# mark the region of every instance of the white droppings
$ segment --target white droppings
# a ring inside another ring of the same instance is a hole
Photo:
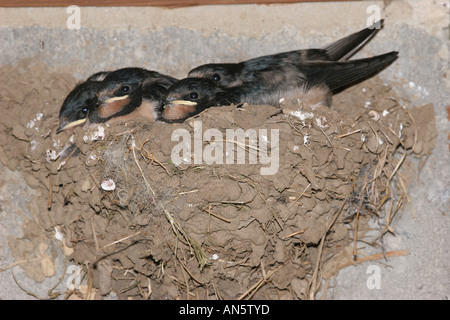
[[[297,117],[301,120],[303,121],[307,119],[311,118],[315,115],[313,113],[309,112],[302,111],[298,110],[299,111],[291,111],[290,114]]]
[[[62,241],[64,239],[64,235],[60,232],[58,227],[56,226],[54,227],[55,233],[55,239],[59,240],[57,241]]]
[[[105,136],[105,129],[102,125],[98,125],[96,131],[91,131],[90,135],[85,135],[83,136],[83,140],[84,142],[93,141],[104,140]]]
[[[389,111],[388,110],[384,110],[382,114],[384,118],[385,117],[389,114]]]
[[[366,137],[363,133],[361,136],[361,141],[364,142],[365,142],[366,138]]]
[[[93,139],[94,141],[99,140],[104,140],[105,136],[105,128],[103,126],[99,125],[97,128],[97,131],[94,131],[93,134]]]
[[[307,145],[309,145],[309,141],[308,138],[309,140],[309,135],[305,135],[303,138],[305,147]]]
[[[111,179],[106,179],[101,182],[101,188],[106,191],[111,191],[115,190],[116,186],[114,181]]]
[[[53,142],[52,145],[55,149],[59,149],[60,148],[62,144],[61,145],[61,141],[60,139],[54,140],[53,138]]]
[[[213,254],[212,256],[211,254],[211,259],[214,260],[218,260],[219,259],[219,255],[215,254]]]
[[[417,91],[421,94],[425,96],[428,96],[429,94],[428,90],[427,89],[422,87],[423,86],[417,86],[416,88],[416,92]]]
[[[51,149],[47,149],[46,152],[46,161],[48,162],[52,162],[56,160],[57,159],[57,155],[56,151]]]
[[[32,140],[30,143],[30,151],[33,152],[38,144],[39,144],[36,140]]]
[[[30,120],[26,125],[26,128],[33,128],[35,125],[35,121],[34,120]]]
[[[316,117],[316,122],[319,127],[324,128],[328,128],[330,125],[327,120],[326,117],[322,116],[317,118]]]
[[[413,90],[416,93],[421,95],[422,96],[427,96],[429,95],[429,91],[425,88],[421,86],[416,84],[412,81],[410,81],[406,86]]]
[[[36,122],[39,122],[43,117],[43,113],[39,112],[40,113],[37,113],[35,118],[31,120],[26,124],[26,128],[34,128],[36,124]],[[38,130],[38,128],[35,129]]]
[[[368,112],[369,116],[369,117],[375,121],[378,121],[380,118],[380,114],[374,110],[372,110]]]

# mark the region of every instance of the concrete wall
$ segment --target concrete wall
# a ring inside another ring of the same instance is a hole
[[[272,5],[203,6],[174,9],[150,7],[80,7],[80,30],[68,29],[67,24],[70,15],[65,8],[36,8],[0,9],[1,63],[13,63],[23,57],[37,55],[56,68],[64,66],[77,66],[76,76],[83,77],[96,70],[115,68],[127,65],[140,65],[182,77],[192,67],[200,63],[215,61],[235,61],[259,55],[312,46],[320,46],[366,26],[366,22],[375,12],[366,12],[375,4],[380,10],[380,15],[386,19],[385,29],[367,48],[364,54],[373,54],[395,49],[401,50],[403,64],[408,61],[410,48],[415,47],[413,54],[421,50],[411,33],[431,41],[424,49],[438,54],[438,58],[445,60],[448,54],[446,45],[440,39],[446,39],[448,23],[446,1],[411,0],[407,1],[379,1],[308,3]]]

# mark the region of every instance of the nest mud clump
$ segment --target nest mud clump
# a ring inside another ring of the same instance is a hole
[[[399,104],[401,100],[378,77],[365,82],[366,91],[357,86],[336,97],[333,108],[304,109],[301,104],[285,104],[280,108],[247,105],[212,108],[181,124],[136,122],[108,127],[103,125],[56,134],[58,107],[75,82],[70,76],[47,73],[41,63],[40,70],[23,72],[37,65],[26,60],[15,67],[2,67],[2,78],[7,78],[7,86],[2,89],[0,101],[9,121],[1,120],[0,161],[10,169],[20,171],[28,185],[39,193],[31,210],[41,233],[28,238],[54,242],[53,230],[60,232],[62,240],[58,242],[70,263],[82,266],[86,283],[84,290],[66,291],[66,297],[100,297],[114,292],[119,298],[186,299],[314,299],[324,283],[346,265],[369,259],[357,247],[361,242],[377,247],[385,232],[394,232],[389,223],[408,200],[407,190],[413,174],[403,171],[412,168],[409,160],[413,155],[424,158],[431,152],[434,135],[432,126],[422,137],[417,133],[424,128],[414,115],[420,113],[431,114],[433,106],[410,109]],[[257,133],[258,144],[252,144],[252,139],[231,140],[226,132],[231,129]],[[173,138],[173,132],[184,134],[192,149],[183,149],[180,136]],[[378,229],[368,234],[368,223],[376,219]],[[379,252],[388,256],[400,255],[406,252],[383,252],[380,247]],[[203,134],[208,131],[214,137],[206,140]],[[262,175],[272,164],[275,171]],[[203,161],[194,161],[200,152]],[[235,160],[244,153],[243,162]],[[371,100],[370,107],[362,103]]]

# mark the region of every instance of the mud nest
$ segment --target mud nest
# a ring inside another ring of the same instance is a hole
[[[22,265],[28,275],[39,279],[56,274],[48,248],[61,248],[69,264],[80,265],[83,270],[84,287],[65,291],[64,297],[96,298],[113,293],[123,299],[315,299],[319,291],[325,294],[327,281],[345,266],[378,257],[367,257],[361,247],[376,247],[381,254],[394,256],[405,252],[383,252],[381,239],[386,232],[394,232],[390,224],[397,212],[409,202],[407,190],[416,170],[409,160],[413,155],[424,161],[433,148],[433,107],[406,108],[390,87],[376,77],[335,97],[333,108],[306,109],[299,103],[288,103],[279,108],[247,105],[213,108],[181,124],[135,122],[109,127],[104,125],[56,135],[59,106],[76,82],[69,74],[47,72],[45,65],[34,60],[24,60],[14,67],[2,66],[1,108],[6,116],[0,123],[0,161],[10,169],[20,171],[27,184],[39,194],[29,207],[34,217],[24,228],[24,235],[31,244],[20,246],[22,239],[11,239],[10,246],[15,248],[15,259],[30,260]],[[246,139],[240,142],[226,139],[228,129],[258,132],[256,137],[266,142],[267,155],[279,155],[276,174],[261,175],[261,169],[270,165],[261,161],[261,146]],[[191,155],[179,153],[179,162],[173,160],[172,152],[180,142],[171,135],[180,131],[191,138]],[[194,163],[194,151],[222,157],[223,163]],[[243,163],[226,164],[226,156],[246,155]],[[212,141],[194,139],[209,129],[215,129]],[[250,162],[250,157],[256,154],[256,161]]]

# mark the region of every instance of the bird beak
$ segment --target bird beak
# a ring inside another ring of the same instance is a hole
[[[85,123],[87,120],[87,118],[84,118],[82,119],[68,123],[66,122],[65,121],[60,123],[60,125],[56,131],[56,133],[60,133],[60,132],[76,126]]]
[[[107,99],[103,101],[101,101],[102,105],[104,103],[109,103],[115,101],[123,100],[127,98],[128,98],[129,95],[123,95],[125,96],[114,97]]]
[[[176,105],[196,106],[198,102],[194,102],[186,100],[175,100],[173,101],[169,101],[171,102],[167,104],[163,107],[168,107]]]

